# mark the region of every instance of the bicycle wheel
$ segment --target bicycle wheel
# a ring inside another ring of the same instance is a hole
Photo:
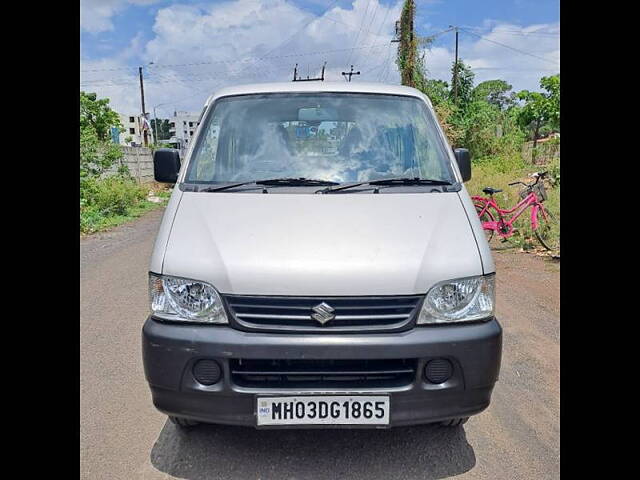
[[[495,222],[494,217],[488,209],[481,215],[480,214],[485,206],[481,204],[475,204],[475,207],[480,219],[481,225],[485,222]],[[494,233],[494,229],[483,229],[488,243],[490,243],[493,237]]]
[[[554,251],[559,250],[560,244],[560,235],[559,222],[554,215],[553,215],[545,208],[546,218],[539,210],[537,215],[538,219],[538,228],[533,232],[538,240],[547,250]]]

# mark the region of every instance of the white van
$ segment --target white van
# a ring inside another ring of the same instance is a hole
[[[362,83],[296,82],[239,86],[220,90],[207,101],[200,126],[183,162],[175,150],[156,150],[154,157],[155,180],[176,184],[158,233],[150,264],[149,280],[151,312],[143,328],[143,361],[155,406],[179,426],[188,427],[199,422],[264,427],[386,427],[437,422],[454,427],[487,407],[500,370],[502,330],[494,314],[495,268],[483,230],[463,183],[471,177],[469,151],[449,147],[427,96],[409,87]]]

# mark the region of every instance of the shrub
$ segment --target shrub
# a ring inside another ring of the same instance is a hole
[[[82,233],[90,233],[98,230],[109,222],[114,217],[129,215],[132,208],[140,204],[148,194],[150,187],[138,184],[135,180],[127,176],[118,175],[102,179],[94,177],[88,177],[81,181],[80,216],[80,229]]]
[[[81,176],[100,176],[123,157],[123,152],[120,146],[111,142],[99,140],[95,132],[89,129],[85,129],[80,131],[80,172]]]

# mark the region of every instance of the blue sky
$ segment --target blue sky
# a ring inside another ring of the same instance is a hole
[[[240,0],[206,1],[180,0],[81,0],[81,89],[95,91],[102,97],[109,97],[118,111],[134,113],[140,109],[136,83],[138,66],[145,65],[145,93],[149,107],[158,106],[159,115],[169,115],[174,109],[198,111],[209,93],[227,84],[288,80],[297,61],[303,74],[313,74],[327,60],[327,77],[342,81],[340,71],[347,70],[350,62],[363,72],[359,80],[400,83],[394,62],[393,25],[399,16],[402,0]],[[559,72],[559,0],[417,0],[416,29],[419,35],[433,35],[453,25],[464,27],[460,34],[460,55],[473,69],[477,82],[499,77],[509,81],[515,89],[536,89],[540,77]],[[455,36],[450,32],[438,36],[425,54],[428,71],[432,77],[449,80]]]

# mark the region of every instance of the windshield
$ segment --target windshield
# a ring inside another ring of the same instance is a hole
[[[238,182],[285,177],[301,177],[338,182],[362,182],[393,177],[417,177],[454,182],[443,142],[438,135],[432,114],[421,99],[392,95],[335,93],[294,94],[288,93],[235,96],[218,99],[203,125],[186,174],[186,183]]]

